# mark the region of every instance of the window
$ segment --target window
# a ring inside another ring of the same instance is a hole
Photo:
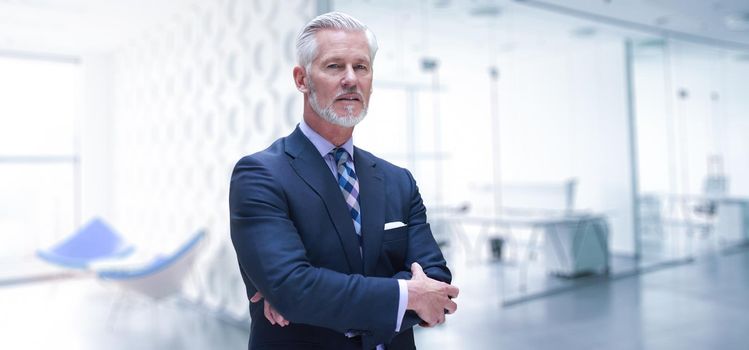
[[[0,258],[11,258],[31,255],[36,250],[70,233],[73,229],[79,200],[77,194],[79,161],[76,138],[80,99],[80,66],[76,61],[0,54],[0,131],[0,234],[4,238],[0,250]]]

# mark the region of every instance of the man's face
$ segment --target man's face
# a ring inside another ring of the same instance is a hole
[[[316,34],[317,50],[317,56],[311,64],[307,73],[309,77],[310,103],[313,110],[324,119],[331,123],[346,127],[351,127],[355,125],[365,117],[371,92],[372,80],[372,70],[367,39],[365,33],[360,31],[322,30]]]

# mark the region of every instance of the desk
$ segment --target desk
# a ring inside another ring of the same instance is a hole
[[[556,275],[567,277],[574,277],[599,272],[608,274],[609,266],[608,238],[609,232],[605,217],[601,215],[588,215],[590,216],[568,217],[545,221],[541,224],[546,237],[544,251],[547,271]]]
[[[749,198],[720,196],[666,194],[649,194],[650,198],[656,198],[658,205],[654,210],[665,212],[669,220],[664,220],[663,224],[673,225],[680,223],[689,229],[696,228],[706,233],[714,233],[714,237],[719,240],[719,244],[728,245],[742,244],[749,241]],[[659,203],[662,198],[663,203]]]
[[[749,241],[749,200],[737,198],[722,198],[717,200],[717,210],[715,224],[715,232],[724,244],[741,244]]]
[[[527,256],[529,260],[539,241],[541,234],[545,236],[543,249],[546,259],[546,268],[549,273],[560,276],[573,277],[598,272],[607,273],[609,269],[608,228],[605,216],[592,214],[558,214],[543,213],[539,214],[505,216],[496,218],[482,217],[467,217],[456,219],[458,223],[477,225],[481,227],[479,240],[488,238],[488,229],[495,228],[510,230],[514,227],[522,227],[531,230],[529,242],[527,246]],[[521,268],[521,286],[525,286],[527,274],[527,266]]]

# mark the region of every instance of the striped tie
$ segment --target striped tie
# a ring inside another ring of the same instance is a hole
[[[335,159],[337,165],[338,183],[350,211],[356,233],[359,241],[360,247],[362,246],[361,229],[361,212],[358,199],[359,193],[359,185],[357,176],[353,168],[353,163],[349,161],[349,154],[344,148],[337,148],[331,151]]]

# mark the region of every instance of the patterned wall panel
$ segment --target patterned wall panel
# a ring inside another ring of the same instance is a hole
[[[316,2],[308,0],[279,1],[271,0],[218,0],[195,2],[118,51],[115,58],[115,199],[116,225],[140,244],[155,247],[170,247],[201,227],[209,229],[210,239],[198,267],[198,283],[187,294],[207,306],[226,312],[240,318],[246,315],[246,298],[229,238],[228,215],[228,184],[233,165],[241,156],[263,149],[273,140],[291,131],[301,117],[301,96],[293,86],[291,71],[294,64],[294,42],[297,31],[315,14]]]

